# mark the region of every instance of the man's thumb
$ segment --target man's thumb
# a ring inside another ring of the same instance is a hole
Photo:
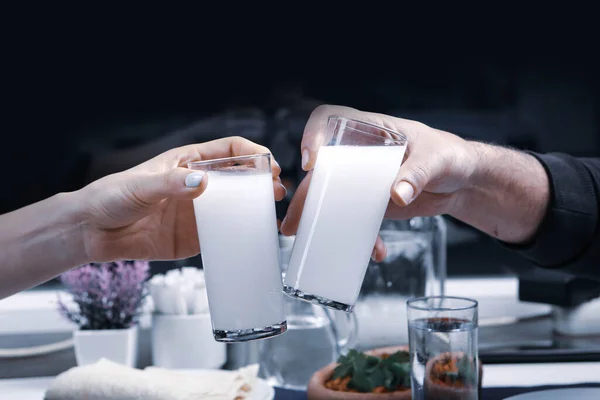
[[[397,178],[391,190],[391,198],[398,206],[406,206],[409,204],[422,192],[429,182],[430,176],[429,169],[422,163],[418,161],[413,161],[409,158],[401,167]]]
[[[208,180],[206,173],[203,171],[193,170],[179,167],[164,172],[145,175],[139,178],[135,184],[134,190],[137,197],[142,201],[149,204],[155,203],[170,197],[181,199],[194,199],[203,193],[207,186]]]

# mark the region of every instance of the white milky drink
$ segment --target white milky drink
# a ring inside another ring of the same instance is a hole
[[[208,171],[208,186],[204,193],[193,201],[200,245],[210,311],[215,338],[224,341],[241,341],[273,336],[286,330],[279,256],[278,233],[277,227],[272,176],[270,172],[234,172]]]
[[[390,191],[404,156],[406,144],[386,146],[322,146],[319,150],[284,283],[285,291],[290,294],[337,309],[351,311],[357,299],[390,196]]]

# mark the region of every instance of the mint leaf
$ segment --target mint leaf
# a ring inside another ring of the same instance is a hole
[[[449,371],[444,374],[447,379],[448,377],[453,384],[459,381],[460,377],[459,373],[454,371]]]
[[[388,359],[394,362],[405,363],[410,361],[410,355],[408,352],[404,351],[397,351],[397,352],[389,356]]]
[[[348,387],[358,390],[360,392],[367,393],[372,392],[374,388],[368,378],[367,375],[361,372],[355,372],[354,376],[351,379],[348,384]]]
[[[409,361],[410,357],[408,352],[400,351],[390,355],[384,359],[362,353],[352,349],[344,356],[338,357],[338,364],[332,374],[332,379],[351,377],[347,386],[360,392],[371,392],[374,388],[382,386],[391,391],[396,390],[399,386],[410,387],[410,366]]]
[[[358,371],[362,372],[364,371],[366,366],[367,366],[367,362],[366,357],[362,356],[364,357],[357,357],[352,360],[352,364],[354,368],[354,371]]]
[[[401,381],[401,386],[405,387],[406,388],[410,388],[411,386],[411,378],[410,373],[406,375],[405,375],[402,382]]]
[[[476,378],[475,364],[474,360],[467,356],[463,356],[457,363],[458,372],[465,383],[475,384]]]
[[[379,366],[378,366],[373,369],[373,371],[368,375],[368,379],[370,380],[372,387],[385,386],[386,380],[386,375],[383,368]]]
[[[389,390],[394,390],[398,386],[401,381],[397,379],[393,372],[390,369],[386,368],[382,368],[382,370],[384,374],[384,386]]]
[[[372,367],[377,365],[379,364],[381,359],[380,358],[369,355],[367,355],[366,358],[366,363],[368,367]]]
[[[347,363],[343,364],[339,364],[334,370],[332,375],[332,379],[343,378],[352,374],[352,364],[348,364]]]

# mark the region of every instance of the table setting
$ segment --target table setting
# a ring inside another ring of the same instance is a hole
[[[540,399],[598,399],[597,394],[600,389],[597,372],[600,368],[600,363],[558,363],[549,365],[540,364],[530,365],[488,365],[484,367],[482,395],[481,400],[497,400],[508,399],[512,396],[529,394],[531,396],[538,395]],[[40,378],[0,379],[0,395],[4,398],[14,400],[43,400],[46,392],[56,382],[57,377],[38,377]],[[258,391],[265,393],[264,399],[285,400],[308,400],[307,392],[303,390],[295,390],[272,386],[259,378],[256,381]],[[565,389],[572,390],[580,390],[579,394],[572,392],[567,396],[565,392],[558,392]],[[536,400],[536,397],[516,399],[513,400]],[[561,370],[561,374],[546,373],[550,370],[554,371]],[[527,379],[527,375],[535,375],[536,379]],[[555,390],[555,394],[542,391]],[[491,385],[485,384],[488,379]],[[195,373],[202,374],[198,369]],[[207,377],[211,377],[209,370]],[[584,389],[591,392],[586,393]]]
[[[0,398],[19,400],[195,400],[353,400],[471,400],[600,399],[600,363],[545,365],[562,371],[555,377],[540,365],[498,365],[483,363],[479,355],[480,306],[477,298],[446,293],[446,228],[441,217],[414,218],[396,223],[383,220],[390,189],[407,147],[406,136],[386,128],[332,115],[326,130],[331,139],[321,148],[296,236],[284,238],[278,233],[274,203],[270,154],[263,154],[189,163],[188,168],[206,173],[210,182],[206,191],[192,202],[197,222],[203,267],[187,266],[149,277],[147,262],[129,260],[84,266],[63,276],[63,281],[71,284],[75,301],[60,303],[64,314],[79,323],[73,338],[86,337],[85,341],[76,341],[77,365],[53,377],[0,380]],[[137,368],[138,324],[146,304],[150,304],[152,365]],[[230,344],[257,344],[257,359],[239,368],[227,369],[227,351]],[[373,241],[379,234],[389,252],[383,262],[372,261]],[[353,219],[346,220],[344,206],[352,209]]]

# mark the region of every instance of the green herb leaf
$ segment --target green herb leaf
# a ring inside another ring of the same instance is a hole
[[[462,378],[465,383],[469,383],[473,385],[475,384],[477,380],[475,362],[471,357],[463,356],[457,363],[457,367]]]
[[[470,368],[470,361],[467,356],[462,356],[457,362],[457,367],[460,372],[467,372]]]
[[[347,352],[347,357],[350,359],[354,359],[361,356],[362,354],[356,350],[354,349],[350,349],[348,353]]]
[[[457,381],[459,377],[459,373],[454,371],[447,371],[449,372],[445,372],[445,376],[450,378],[453,382]]]
[[[366,357],[366,366],[367,368],[371,368],[376,366],[380,363],[381,359],[380,358],[368,355]]]
[[[349,358],[345,355],[340,355],[338,358],[337,362],[341,364],[346,363],[348,359]]]
[[[401,383],[401,380],[398,380],[394,374],[390,369],[386,368],[382,368],[382,370],[384,374],[384,386],[389,390],[395,390],[397,386]]]
[[[352,349],[344,356],[338,358],[338,364],[334,370],[332,375],[332,379],[351,377],[348,386],[361,392],[371,392],[375,387],[383,386],[392,391],[396,390],[399,386],[410,387],[410,374],[409,353],[402,351],[397,352],[384,359],[378,357],[370,356]]]
[[[404,351],[399,351],[389,356],[388,359],[391,359],[393,362],[406,363],[410,361],[410,355],[408,352]]]
[[[376,366],[368,376],[369,381],[370,380],[372,387],[385,386],[386,380],[386,376],[384,368],[380,366]]]
[[[333,379],[342,378],[347,376],[351,376],[352,372],[352,364],[344,363],[343,364],[339,364],[334,370],[332,376]]]
[[[389,366],[389,370],[393,373],[397,381],[402,381],[405,375],[410,375],[410,368],[409,364],[403,363],[394,362]]]
[[[360,392],[367,393],[372,392],[374,388],[365,373],[356,371],[351,379],[348,384],[348,387],[358,390]]]
[[[401,386],[405,387],[406,388],[410,388],[411,386],[411,377],[410,373],[406,375],[405,375],[401,384]]]
[[[352,364],[354,368],[354,372],[355,371],[365,372],[364,371],[367,365],[367,361],[366,357],[362,356],[364,357],[356,357],[352,360]]]

